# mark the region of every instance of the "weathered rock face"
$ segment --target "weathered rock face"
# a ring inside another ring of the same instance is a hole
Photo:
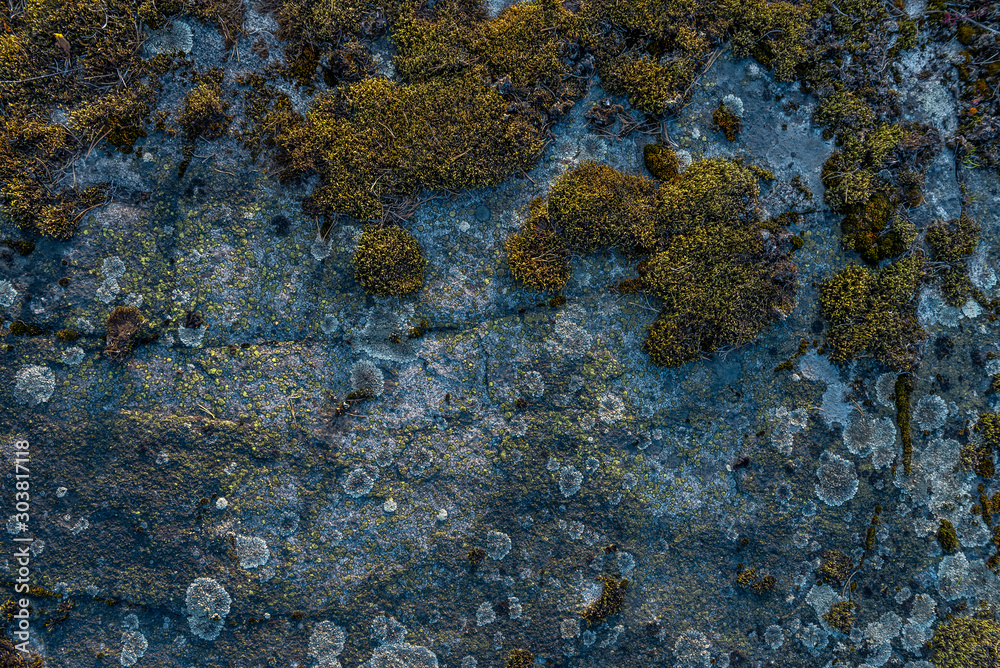
[[[134,155],[99,145],[72,163],[81,184],[110,183],[125,195],[82,216],[71,240],[39,239],[28,256],[0,242],[0,448],[8,473],[30,443],[30,520],[18,519],[10,484],[5,526],[10,538],[31,536],[32,645],[51,666],[80,666],[115,657],[123,665],[180,667],[219,665],[505,666],[515,648],[564,666],[825,665],[835,658],[857,665],[922,665],[939,616],[982,601],[1000,606],[1000,586],[991,568],[995,482],[979,474],[995,454],[974,426],[980,413],[998,410],[995,306],[1000,180],[943,145],[961,127],[940,53],[903,55],[899,119],[929,124],[943,139],[923,174],[923,203],[904,210],[921,232],[931,221],[966,214],[979,222],[981,240],[967,264],[976,299],[949,306],[931,274],[922,285],[913,321],[926,331],[905,412],[896,389],[899,375],[863,354],[843,365],[832,364],[816,287],[859,257],[842,245],[841,218],[823,205],[822,167],[838,146],[811,123],[818,99],[755,63],[719,54],[690,90],[688,101],[658,127],[605,90],[579,62],[588,90],[556,123],[535,167],[493,188],[435,196],[400,218],[427,258],[422,288],[407,297],[373,298],[362,293],[351,264],[364,222],[316,220],[300,207],[318,180],[279,182],[232,137],[186,145],[180,133],[153,129]],[[641,345],[663,304],[646,292],[617,288],[638,273],[631,249],[572,256],[570,281],[559,296],[526,292],[510,275],[503,246],[557,177],[590,159],[644,177],[643,146],[658,135],[675,143],[680,171],[701,159],[741,157],[774,173],[760,181],[760,219],[793,210],[799,288],[794,306],[745,346],[720,348],[674,370],[654,367]],[[275,18],[249,10],[232,59],[222,36],[193,19],[161,26],[142,48],[149,54],[185,51],[199,72],[219,65],[229,91],[238,77],[282,60]],[[620,611],[592,623],[580,614],[602,596],[602,576],[622,582]],[[183,76],[169,72],[155,109],[174,118],[189,90]],[[825,549],[849,555],[849,581],[829,583],[817,571]],[[139,309],[149,330],[104,331],[115,308]],[[743,125],[731,143],[713,126],[712,113],[724,99]],[[848,598],[856,604],[849,637],[830,626],[822,615]],[[954,525],[960,550],[944,557],[933,534],[944,518]],[[320,91],[274,81],[301,114]],[[367,43],[376,71],[393,76],[388,39]],[[594,123],[595,104],[605,117],[618,106],[633,117]],[[251,111],[233,97],[234,127]],[[21,235],[3,219],[0,240]]]

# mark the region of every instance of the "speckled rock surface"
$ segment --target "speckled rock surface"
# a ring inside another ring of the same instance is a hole
[[[554,306],[511,281],[502,246],[555,177],[588,159],[643,175],[642,147],[655,136],[596,134],[582,114],[605,95],[598,82],[558,125],[537,167],[493,189],[435,196],[407,223],[429,260],[423,289],[408,298],[366,298],[354,278],[350,263],[361,226],[345,221],[317,240],[317,222],[300,212],[297,192],[251,167],[235,143],[216,142],[177,180],[178,141],[163,137],[129,157],[96,150],[76,166],[82,179],[115,180],[138,194],[89,213],[72,241],[41,240],[28,263],[16,258],[0,267],[0,307],[6,351],[0,354],[0,445],[11,473],[15,440],[30,441],[32,500],[29,526],[7,521],[7,533],[35,537],[31,584],[37,586],[34,646],[51,666],[306,666],[502,666],[515,647],[562,666],[727,666],[743,657],[756,665],[896,665],[925,660],[933,619],[966,602],[1000,606],[1000,582],[984,563],[991,553],[990,532],[968,510],[980,500],[973,473],[954,467],[979,412],[1000,409],[1000,394],[988,394],[1000,328],[980,307],[949,308],[930,287],[919,302],[928,348],[913,377],[913,468],[905,475],[890,376],[868,359],[837,367],[826,360],[815,285],[854,259],[841,247],[838,220],[822,207],[820,169],[834,148],[810,123],[815,99],[726,54],[700,79],[688,105],[662,126],[666,136],[694,157],[739,157],[773,171],[777,179],[763,185],[762,204],[775,215],[788,204],[795,175],[816,195],[815,208],[791,228],[805,243],[794,256],[801,286],[795,311],[751,343],[669,371],[652,366],[640,347],[657,309],[644,296],[614,294],[609,287],[634,273],[634,258],[611,252],[575,258],[564,305]],[[970,266],[973,283],[991,300],[995,295],[1000,227],[1000,176],[964,167],[945,149],[929,173],[918,225],[961,211],[961,185],[978,196],[965,206],[984,229]],[[136,305],[160,333],[122,362],[107,358],[101,336],[111,309]],[[934,89],[903,88],[906,113],[950,131],[950,91],[936,79]],[[621,615],[590,625],[578,613],[600,595],[602,572],[629,579]],[[742,100],[744,130],[733,144],[712,128],[712,112],[727,94]],[[815,573],[830,548],[848,553],[857,569],[850,583],[825,584]],[[831,630],[821,615],[855,589],[857,638]],[[7,325],[18,320],[82,333],[78,340],[11,335]],[[195,25],[192,58],[215,63],[222,43]],[[944,558],[933,534],[942,518],[955,524],[961,551]],[[736,582],[744,566],[775,577],[773,589],[757,592]],[[191,584],[203,599],[213,592],[221,611],[192,605]],[[177,24],[149,48],[189,38]],[[342,409],[344,396],[361,388],[372,397]],[[6,579],[15,577],[15,560],[0,556]],[[472,564],[471,549],[484,548],[491,558]],[[12,492],[3,499],[6,515],[14,515]],[[423,319],[427,330],[407,338]]]

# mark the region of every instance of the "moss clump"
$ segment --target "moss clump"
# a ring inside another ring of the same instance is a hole
[[[854,614],[854,604],[850,601],[843,601],[832,605],[829,611],[823,615],[823,620],[832,628],[846,635],[849,635],[855,619]]]
[[[967,617],[953,619],[949,622],[940,624],[936,630],[931,643],[932,652],[931,661],[935,668],[992,668],[1000,664],[1000,625],[993,619]]]
[[[980,227],[975,221],[963,214],[959,219],[934,224],[927,230],[926,239],[934,261],[946,265],[940,273],[941,288],[946,301],[949,305],[958,307],[962,305],[972,296],[974,289],[968,274],[967,259],[974,251],[980,237]]]
[[[146,117],[150,114],[154,96],[153,91],[149,86],[137,85],[115,90],[89,104],[82,106],[71,114],[71,124],[87,144],[92,145],[104,139],[124,153],[131,152],[136,141],[146,135],[144,124]]]
[[[825,581],[840,585],[844,583],[850,575],[854,567],[854,563],[852,558],[840,550],[826,550],[822,553],[823,561],[818,571]]]
[[[647,248],[653,246],[655,225],[654,214],[655,184],[647,178],[622,173],[608,166],[592,162],[588,162],[561,175],[551,187],[548,197],[549,219],[570,247],[585,251],[592,251],[607,247],[614,246],[629,250],[636,247]]]
[[[477,73],[472,71],[455,77],[439,77],[419,84],[399,85],[385,79],[371,78],[316,97],[305,120],[284,132],[278,139],[284,179],[318,173],[322,181],[306,202],[305,210],[317,215],[343,214],[364,220],[383,219],[383,203],[396,197],[414,195],[423,188],[457,190],[493,185],[533,163],[542,147],[540,128],[530,114],[508,113],[506,102],[497,91],[484,85]]]
[[[716,126],[725,136],[729,142],[735,141],[737,136],[742,131],[742,122],[739,117],[726,107],[724,103],[720,103],[713,113],[713,119]]]
[[[895,214],[896,208],[887,193],[879,191],[874,194],[865,202],[846,206],[847,212],[841,224],[844,246],[855,250],[867,264],[874,266],[883,260],[898,256],[904,252],[917,237],[915,226]]]
[[[105,352],[111,359],[123,359],[131,352],[141,333],[146,321],[137,308],[128,306],[119,306],[112,311],[108,318],[106,328],[106,343]]]
[[[26,256],[35,250],[35,244],[29,241],[18,239],[8,239],[0,240],[0,245],[4,245],[15,250],[20,256]]]
[[[717,224],[703,226],[686,233],[671,236],[646,264],[642,275],[647,291],[663,299],[663,309],[650,331],[644,346],[656,365],[671,367],[678,366],[725,345],[739,346],[749,342],[767,326],[789,312],[794,303],[796,269],[776,242],[775,235],[761,227],[742,228]]]
[[[36,325],[25,323],[21,321],[16,321],[11,323],[10,328],[11,335],[22,336],[31,336],[31,337],[48,334],[47,330]]]
[[[879,188],[879,172],[897,150],[906,133],[899,125],[884,124],[872,129],[864,128],[844,138],[842,149],[835,151],[824,164],[821,175],[826,190],[824,197],[827,204],[836,211],[845,211],[847,206],[860,204],[870,199]]]
[[[199,138],[210,140],[219,139],[224,135],[233,117],[227,113],[230,103],[223,98],[221,70],[213,70],[202,76],[203,81],[185,96],[183,108],[178,121],[188,140],[193,141]]]
[[[820,286],[820,304],[823,315],[829,324],[827,335],[831,349],[830,360],[841,363],[863,356],[870,356],[894,369],[905,370],[914,368],[919,361],[920,345],[927,335],[917,322],[916,309],[917,290],[923,276],[923,259],[919,256],[911,256],[898,261],[876,272],[858,265],[850,265]]]
[[[814,122],[825,128],[824,137],[828,139],[835,136],[841,137],[871,126],[875,119],[875,113],[870,104],[862,97],[847,89],[841,89],[822,99],[817,106],[813,116]]]
[[[422,287],[426,260],[416,239],[407,231],[399,227],[371,227],[365,228],[354,255],[355,277],[367,293],[381,297],[407,294],[415,291]]]
[[[609,93],[627,96],[630,104],[637,109],[647,114],[662,115],[681,102],[683,92],[693,77],[693,70],[690,64],[684,60],[676,60],[663,65],[646,55],[625,54],[612,60],[599,69],[602,80],[602,84]]]
[[[774,589],[777,583],[776,577],[770,574],[761,575],[756,568],[752,568],[743,569],[738,572],[736,580],[738,587],[752,591],[758,595],[762,595]]]
[[[664,183],[658,191],[656,201],[657,230],[661,236],[687,232],[710,224],[719,223],[734,227],[749,228],[759,220],[758,202],[760,193],[757,176],[739,161],[717,158],[697,161],[687,168],[681,178],[672,183]]]
[[[79,331],[70,329],[61,329],[56,332],[56,337],[60,340],[66,342],[73,342],[79,339],[82,335]]]
[[[511,234],[505,242],[508,264],[513,278],[531,289],[539,291],[559,291],[564,288],[570,276],[569,252],[562,238],[550,229],[546,229],[545,202],[539,199],[532,203],[532,214],[524,228],[520,232]]]
[[[602,582],[602,591],[599,597],[584,609],[581,613],[582,618],[592,624],[596,624],[611,616],[618,614],[621,610],[624,602],[624,594],[628,586],[628,579],[619,579],[602,575],[597,578]]]
[[[759,580],[759,574],[756,568],[752,567],[740,570],[737,575],[736,582],[738,586],[744,589],[751,589],[755,583]]]
[[[510,652],[507,659],[506,668],[531,668],[534,666],[535,658],[532,652],[522,649],[515,649]]]
[[[800,5],[789,2],[767,2],[763,0],[744,1],[729,4],[728,9],[732,14],[732,44],[736,57],[752,56],[764,65],[772,68],[778,80],[789,81],[795,78],[797,66],[809,57],[810,48],[807,34],[814,7],[808,3]]]
[[[953,553],[958,549],[959,543],[956,531],[954,527],[950,521],[946,519],[941,519],[939,528],[936,534],[936,538],[943,551],[947,553]]]
[[[654,178],[663,182],[672,182],[680,178],[680,164],[676,154],[672,149],[661,144],[645,144],[643,151],[644,163],[647,169]]]

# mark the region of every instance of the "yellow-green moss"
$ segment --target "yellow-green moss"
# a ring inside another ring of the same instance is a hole
[[[839,585],[843,584],[851,573],[854,567],[854,561],[850,556],[839,550],[825,550],[822,555],[823,561],[818,571],[819,575],[826,581]]]
[[[646,289],[663,300],[662,312],[650,330],[644,347],[655,364],[670,367],[677,366],[726,345],[738,346],[749,342],[767,326],[789,312],[794,302],[796,269],[779,248],[771,232],[755,227],[744,229],[717,223],[698,227],[686,233],[672,235],[646,264],[642,273]]]
[[[936,533],[936,538],[943,551],[947,553],[953,553],[958,549],[959,543],[956,530],[950,521],[946,519],[941,519],[939,528]]]
[[[541,216],[533,215],[521,231],[510,235],[506,241],[505,246],[509,268],[514,278],[529,288],[538,291],[559,291],[564,288],[570,276],[569,253],[562,238],[546,227]],[[544,201],[537,204],[533,203],[533,208],[544,208]]]
[[[178,121],[188,139],[193,140],[199,138],[209,140],[218,139],[224,135],[233,117],[227,113],[230,103],[224,99],[221,84],[221,70],[217,76],[210,76],[185,96],[183,108]]]
[[[916,240],[916,227],[895,213],[896,208],[889,196],[884,191],[875,192],[866,202],[846,206],[845,216],[841,224],[844,245],[856,251],[866,263],[873,266],[884,260],[900,255]]]
[[[625,54],[611,60],[599,69],[604,89],[613,94],[626,96],[633,107],[648,114],[661,115],[681,102],[683,93],[693,77],[693,69],[687,61],[679,59],[662,64],[646,55]]]
[[[593,251],[601,248],[615,246],[625,249],[652,247],[654,240],[654,206],[655,184],[644,177],[622,173],[608,166],[592,162],[588,162],[563,174],[553,183],[548,196],[549,217],[559,234],[570,247],[585,251]]]
[[[680,165],[676,153],[670,148],[661,144],[646,144],[643,150],[644,164],[653,177],[660,181],[671,182],[679,178],[680,174],[679,169]]]
[[[514,649],[509,653],[505,668],[533,668],[535,661],[535,657],[530,651],[522,649]]]
[[[421,188],[457,190],[495,185],[519,170],[529,169],[543,147],[539,128],[529,116],[508,113],[506,104],[498,92],[485,86],[476,72],[470,71],[457,77],[439,77],[424,83],[401,86],[382,78],[371,78],[317,97],[304,121],[286,131],[279,137],[285,179],[317,171],[322,181],[306,202],[307,210],[315,214],[344,214],[364,220],[382,219],[384,199],[417,193]]]
[[[398,227],[382,227],[372,226],[366,228],[361,237],[354,255],[355,277],[367,293],[381,297],[411,293],[419,289],[423,283],[426,260],[416,239],[407,231]]]
[[[974,289],[968,274],[967,259],[974,251],[980,236],[979,224],[964,214],[959,218],[944,222],[937,222],[928,229],[925,238],[931,250],[933,260],[945,266],[939,270],[942,292],[947,303],[952,306],[960,307],[972,296]]]
[[[832,628],[846,635],[849,635],[855,619],[854,614],[854,604],[850,601],[842,601],[832,605],[829,611],[823,615],[823,620]]]
[[[744,0],[727,4],[733,24],[731,41],[736,57],[752,56],[764,65],[772,68],[778,80],[789,81],[795,78],[795,68],[809,57],[807,33],[815,5],[807,3],[797,5],[791,2],[767,2],[763,0]]]
[[[878,188],[879,182],[877,174],[896,150],[906,133],[899,125],[884,124],[872,129],[864,128],[844,137],[842,149],[834,152],[824,164],[822,170],[822,180],[826,190],[824,199],[833,210],[842,211],[848,206],[862,203],[871,198]]]
[[[923,276],[923,261],[921,256],[909,256],[875,272],[858,265],[850,265],[820,286],[820,301],[822,314],[829,324],[828,338],[831,349],[830,359],[835,362],[846,362],[862,356],[870,356],[892,368],[900,370],[913,369],[919,360],[920,347],[926,335],[917,322],[916,311],[917,291]]]
[[[719,158],[698,160],[686,169],[681,179],[661,185],[656,198],[657,230],[662,235],[686,232],[701,226],[719,223],[735,226],[753,225],[759,217],[758,205],[759,193],[758,179],[753,173],[738,161]]]
[[[932,653],[931,662],[935,668],[993,668],[1000,663],[1000,625],[993,619],[966,617],[953,619],[938,626],[931,642]]]
[[[92,146],[103,138],[124,153],[131,152],[134,144],[139,138],[146,136],[144,121],[151,111],[150,105],[153,100],[153,90],[147,86],[138,85],[113,91],[89,104],[83,105],[71,114],[70,119],[71,124],[85,142]]]

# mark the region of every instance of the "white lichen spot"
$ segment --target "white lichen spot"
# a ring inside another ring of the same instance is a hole
[[[158,30],[152,32],[147,38],[143,45],[148,58],[161,54],[171,54],[178,51],[187,54],[192,51],[194,43],[192,28],[185,22],[174,19]]]
[[[495,560],[502,560],[510,552],[512,543],[510,538],[507,534],[497,531],[491,531],[487,534],[486,549],[489,556]]]
[[[879,375],[876,381],[875,386],[876,399],[883,407],[895,407],[895,385],[898,377],[896,373],[889,372]]]
[[[372,398],[381,397],[384,391],[384,377],[382,371],[373,363],[369,360],[359,360],[352,365],[350,375],[350,383],[353,392],[360,396]]]
[[[913,412],[913,419],[921,430],[933,431],[943,426],[948,414],[948,409],[947,404],[944,399],[937,395],[928,395],[919,399]]]
[[[123,301],[125,305],[130,306],[137,308],[141,306],[144,302],[144,297],[140,294],[131,292],[126,295]]]
[[[477,609],[476,614],[477,626],[481,627],[493,623],[496,619],[496,615],[491,604],[488,602],[483,602]]]
[[[522,615],[522,610],[523,610],[518,598],[512,596],[508,598],[508,613],[510,619],[519,619]]]
[[[568,619],[563,619],[560,624],[560,634],[563,639],[568,640],[572,640],[579,636],[580,630],[580,623],[578,618],[570,618]]]
[[[765,630],[764,637],[765,643],[773,650],[777,650],[783,645],[785,640],[783,631],[781,627],[777,625],[771,625]]]
[[[106,304],[112,302],[121,290],[117,280],[113,278],[108,278],[103,281],[96,291],[96,298],[100,301]]]
[[[265,565],[269,559],[270,553],[266,541],[262,538],[249,536],[237,535],[236,540],[236,553],[241,567],[245,569],[252,569]]]
[[[525,384],[528,394],[534,397],[541,397],[544,393],[546,388],[542,374],[534,369],[525,373]]]
[[[744,104],[741,98],[733,94],[727,94],[722,100],[723,107],[736,117],[742,119],[744,115]]]
[[[336,334],[340,329],[340,322],[338,318],[331,314],[326,314],[320,324],[321,331],[325,334],[329,335]]]
[[[397,503],[392,498],[388,498],[383,504],[383,512],[386,514],[391,514],[395,513],[398,507]]]
[[[78,535],[90,527],[89,521],[85,518],[80,517],[72,528],[71,532],[74,536]]]
[[[334,668],[341,664],[337,658],[343,650],[346,639],[346,635],[344,629],[330,621],[322,621],[315,625],[309,639],[308,655],[315,658],[318,666],[326,668]]]
[[[360,467],[352,470],[344,480],[342,486],[346,493],[353,498],[357,498],[368,494],[373,488],[375,481],[375,474],[366,467]]]
[[[0,283],[0,307],[6,308],[12,306],[16,299],[18,293],[10,281],[2,280]]]
[[[209,578],[197,578],[187,589],[186,600],[189,628],[194,635],[204,640],[216,640],[223,626],[225,618],[230,611],[231,599],[227,592],[216,580]]]
[[[65,497],[68,492],[67,488],[63,486],[59,486],[61,487],[58,487],[55,493],[57,498],[61,498]]]
[[[18,403],[36,406],[49,400],[54,391],[55,383],[55,376],[53,371],[44,365],[23,365],[15,376],[14,396]]]
[[[674,645],[674,652],[677,659],[677,668],[709,668],[712,664],[710,651],[711,643],[705,634],[696,630],[689,630],[679,636]]]
[[[217,510],[222,511],[226,509],[229,505],[228,500],[224,497],[220,497],[215,501],[215,506]]]
[[[155,462],[158,465],[163,465],[168,464],[170,460],[169,455],[165,451],[161,451],[157,456]]]
[[[582,484],[583,476],[575,466],[562,467],[559,478],[559,487],[563,496],[567,498],[571,497],[578,492]]]
[[[145,636],[137,630],[129,629],[123,632],[121,640],[122,646],[120,657],[120,665],[127,667],[135,665],[139,659],[143,657],[148,647],[148,642]]]
[[[598,414],[600,420],[606,424],[612,424],[619,421],[624,418],[625,412],[625,405],[622,399],[613,393],[606,393],[600,397],[599,403]]]
[[[853,463],[829,451],[825,451],[820,459],[820,465],[817,472],[819,480],[815,487],[817,495],[825,504],[832,506],[838,506],[855,497],[859,486],[858,477]]]
[[[85,356],[83,349],[77,346],[73,346],[63,351],[61,357],[62,362],[69,365],[79,365],[83,360]]]
[[[203,324],[198,327],[192,328],[188,328],[183,325],[178,325],[178,338],[186,347],[198,347],[202,345],[207,330],[207,326]]]
[[[124,263],[118,255],[103,259],[101,274],[107,279],[117,279],[123,276],[126,268]]]

